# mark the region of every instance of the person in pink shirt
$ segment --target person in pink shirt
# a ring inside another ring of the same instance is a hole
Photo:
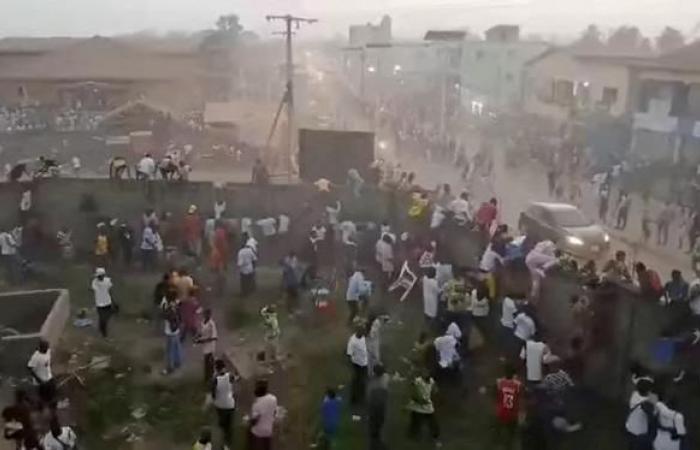
[[[265,380],[261,380],[256,383],[255,390],[255,397],[251,410],[250,419],[249,450],[271,450],[274,429],[274,425],[277,415],[278,402],[276,396],[268,392],[268,382]]]

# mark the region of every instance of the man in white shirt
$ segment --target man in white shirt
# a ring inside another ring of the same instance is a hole
[[[493,250],[492,246],[490,243],[482,256],[479,267],[481,271],[488,273],[493,273],[497,268],[499,264],[503,266],[503,257]]]
[[[212,316],[211,310],[208,308],[203,311],[203,317],[198,336],[196,342],[201,345],[204,361],[204,379],[207,383],[211,381],[214,373],[214,356],[216,348],[216,343],[218,339],[218,333],[216,325],[211,316]]]
[[[108,332],[108,323],[111,317],[113,310],[113,304],[111,296],[111,289],[113,285],[111,279],[106,276],[106,272],[104,268],[97,268],[95,272],[95,276],[92,281],[91,288],[93,290],[95,303],[98,316],[98,327],[100,332],[104,338],[107,338]]]
[[[526,341],[534,336],[536,332],[536,327],[535,323],[533,319],[530,315],[529,311],[521,311],[516,314],[514,321],[514,336],[520,341],[520,345],[524,345]]]
[[[347,344],[346,353],[351,363],[353,372],[352,376],[350,401],[354,405],[359,404],[365,396],[365,388],[367,376],[369,357],[365,336],[362,327],[357,327],[357,331],[350,337]]]
[[[154,225],[149,223],[143,228],[140,248],[143,271],[148,271],[154,269],[156,265],[159,241],[159,237],[154,229]]]
[[[225,450],[232,448],[233,442],[233,419],[235,411],[234,387],[235,377],[227,371],[225,362],[219,358],[215,363],[216,376],[213,378],[211,386],[211,394],[214,406],[217,412],[218,420],[218,424],[222,432],[224,445]]]
[[[548,346],[543,342],[531,339],[526,342],[521,351],[520,357],[525,361],[526,367],[526,379],[529,383],[536,384],[541,382],[543,378],[543,364],[548,364],[558,360],[558,357],[552,354]]]
[[[255,266],[257,259],[256,253],[250,245],[246,244],[239,251],[237,257],[237,264],[239,269],[240,275],[241,296],[246,297],[255,291]]]
[[[464,225],[469,222],[473,220],[472,208],[468,198],[468,194],[464,191],[460,196],[460,197],[452,201],[448,206],[449,210],[453,213],[455,221],[460,225]]]
[[[426,269],[426,275],[422,278],[424,315],[427,322],[430,326],[434,326],[438,312],[438,302],[440,293],[440,289],[436,277],[436,270],[433,266]]]
[[[136,176],[138,180],[144,179],[148,180],[153,179],[155,174],[156,168],[156,164],[150,153],[146,153],[142,159],[137,163],[136,172]]]
[[[39,342],[37,349],[32,355],[29,360],[27,366],[38,388],[39,397],[44,404],[52,406],[55,400],[56,389],[51,368],[51,353],[48,342],[42,339]]]
[[[438,356],[438,363],[441,369],[454,369],[458,363],[460,359],[457,349],[458,340],[451,334],[449,334],[449,329],[444,335],[437,337],[434,341],[434,346]]]
[[[652,382],[648,380],[640,380],[636,385],[635,391],[631,395],[625,427],[629,440],[631,450],[650,450],[652,445],[649,434],[649,420],[655,415],[655,407],[651,398]]]
[[[17,256],[17,249],[18,245],[16,240],[11,233],[4,231],[0,233],[0,255],[2,258],[3,264],[5,267],[6,275],[8,282],[15,283],[19,277],[18,268],[19,268]]]
[[[271,449],[271,444],[274,428],[274,423],[276,418],[278,403],[276,396],[268,392],[268,384],[266,380],[261,380],[256,383],[254,394],[256,398],[252,406],[250,415],[251,448],[258,449]]]

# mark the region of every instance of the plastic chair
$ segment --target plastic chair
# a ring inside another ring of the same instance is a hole
[[[392,284],[387,291],[392,292],[399,288],[404,288],[404,293],[401,295],[400,300],[402,303],[406,299],[412,290],[418,279],[418,278],[410,269],[406,260],[402,266],[399,276]]]

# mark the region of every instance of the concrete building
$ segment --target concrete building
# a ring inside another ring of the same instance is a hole
[[[389,45],[392,41],[392,19],[387,15],[385,15],[377,26],[370,23],[363,25],[351,25],[349,28],[349,46],[354,47],[364,47],[370,45]]]
[[[694,163],[700,162],[700,42],[696,42],[683,48],[663,55],[653,60],[634,64],[632,77],[635,99],[631,109],[633,134],[631,148],[634,153],[654,159],[660,158],[677,160],[681,158]]]
[[[523,104],[525,112],[549,118],[561,123],[575,117],[579,117],[596,112],[602,112],[614,117],[623,117],[629,112],[633,97],[630,92],[631,74],[631,65],[643,59],[639,58],[604,54],[592,54],[569,48],[553,48],[525,63],[524,98]]]
[[[549,47],[548,43],[532,41],[522,41],[519,36],[520,32],[519,27],[514,25],[497,25],[486,31],[484,40],[467,40],[463,42],[461,60],[461,78],[463,103],[468,107],[470,102],[475,99],[494,107],[499,108],[520,104],[523,98],[522,79],[523,68],[526,62],[546,51]]]
[[[29,51],[0,46],[0,104],[36,103],[57,106],[74,106],[79,102],[83,108],[108,110],[136,98],[145,97],[155,102],[177,109],[191,108],[202,103],[199,66],[196,53],[166,53],[147,51],[109,38],[96,37],[79,40],[59,40],[47,46]],[[173,97],[174,92],[180,93]]]

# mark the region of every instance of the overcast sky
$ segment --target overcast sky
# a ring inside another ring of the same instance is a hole
[[[316,17],[322,22],[301,31],[300,36],[331,36],[337,33],[345,35],[349,24],[377,21],[385,12],[393,17],[395,34],[402,37],[420,36],[427,28],[458,28],[467,27],[478,32],[496,23],[513,23],[522,25],[525,33],[539,33],[546,36],[553,35],[574,36],[589,23],[596,23],[606,28],[622,24],[637,24],[646,33],[653,34],[668,24],[689,33],[700,23],[700,1],[693,0],[406,0],[91,0],[0,0],[0,36],[108,35],[150,29],[159,31],[172,30],[195,30],[209,27],[218,15],[233,12],[239,15],[244,26],[265,35],[273,29],[265,23],[264,15],[291,13]]]

